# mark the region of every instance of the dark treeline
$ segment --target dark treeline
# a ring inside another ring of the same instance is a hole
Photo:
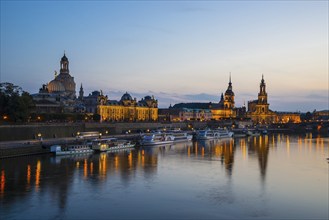
[[[29,120],[30,116],[34,109],[35,105],[31,96],[28,92],[22,90],[22,88],[11,83],[0,83],[0,110],[1,120],[5,121],[18,122],[25,122]]]
[[[13,123],[36,122],[68,122],[87,121],[99,121],[101,117],[97,114],[73,113],[40,113],[36,112],[35,103],[31,95],[27,92],[22,90],[22,88],[11,83],[6,82],[4,83],[0,83],[0,122],[5,123]]]

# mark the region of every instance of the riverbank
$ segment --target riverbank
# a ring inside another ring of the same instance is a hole
[[[25,156],[37,154],[46,154],[50,153],[49,147],[52,145],[59,144],[59,145],[64,144],[72,144],[76,143],[76,137],[68,137],[64,138],[55,138],[39,140],[30,140],[10,141],[0,142],[0,159],[3,158],[13,157],[20,156]],[[118,135],[104,136],[104,138],[109,137],[111,137],[123,139],[135,140],[139,135],[140,134],[125,134],[121,135]]]
[[[210,121],[206,122],[192,121],[186,121],[188,122],[168,123],[152,122],[116,123],[44,123],[20,125],[0,125],[0,158],[37,154],[42,154],[49,153],[49,146],[56,144],[67,144],[74,143],[77,132],[90,131],[97,131],[104,136],[130,139],[135,137],[141,132],[146,132],[152,130],[167,128],[167,129],[178,128],[183,130],[202,129],[206,127],[214,128],[219,127],[231,127],[233,121]],[[309,133],[320,134],[325,136],[328,135],[328,123],[324,124],[320,127],[314,123],[309,123],[307,124],[294,124],[277,127],[267,128],[268,133],[298,133],[302,134]]]
[[[116,135],[128,133],[138,133],[142,131],[153,130],[164,128],[177,128],[186,129],[190,126],[196,129],[206,127],[207,123],[203,122],[199,122],[191,123],[187,122],[171,123],[149,122],[120,122],[105,123],[88,122],[84,123],[40,123],[17,125],[18,124],[6,125],[0,125],[0,142],[5,141],[30,140],[36,140],[42,137],[44,139],[58,138],[75,137],[78,132],[94,131],[98,131],[104,135]]]

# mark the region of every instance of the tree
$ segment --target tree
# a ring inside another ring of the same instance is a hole
[[[7,83],[0,83],[0,113],[1,119],[5,119],[9,121],[15,121],[13,122],[24,121],[28,121],[31,111],[35,106],[35,105],[32,98],[28,92],[23,91],[21,87],[5,82]]]

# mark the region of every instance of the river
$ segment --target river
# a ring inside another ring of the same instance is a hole
[[[42,155],[0,159],[0,219],[228,219],[232,218],[247,219],[328,219],[328,153],[329,139],[324,137],[303,136],[280,134],[271,134],[266,136],[199,142],[190,142],[167,146],[139,148],[112,153],[93,154],[74,156],[64,156]]]

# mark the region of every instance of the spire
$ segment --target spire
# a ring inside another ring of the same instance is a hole
[[[82,83],[81,84],[81,85],[79,93],[79,99],[82,100],[83,100],[84,93]]]
[[[231,73],[230,71],[229,78],[229,85],[228,89],[232,90],[232,86],[231,77]]]

